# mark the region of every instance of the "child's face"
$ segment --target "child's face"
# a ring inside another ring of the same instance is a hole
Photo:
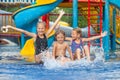
[[[65,36],[61,33],[59,33],[56,37],[57,42],[62,43],[64,42]]]
[[[80,37],[80,33],[79,35],[76,31],[73,30],[71,35],[73,40],[74,40]]]
[[[45,26],[43,24],[39,24],[37,28],[37,31],[39,35],[43,35],[45,32]]]

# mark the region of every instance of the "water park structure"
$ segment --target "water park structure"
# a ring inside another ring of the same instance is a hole
[[[93,45],[102,47],[103,45],[104,53],[105,53],[104,55],[106,60],[109,59],[109,54],[110,50],[116,50],[116,40],[119,45],[120,43],[119,37],[120,39],[119,33],[120,27],[118,23],[119,19],[120,19],[119,15],[116,15],[116,8],[119,9],[120,9],[120,4],[119,6],[120,0],[48,0],[50,1],[46,0],[42,1],[43,0],[35,0],[37,1],[31,0],[17,0],[24,3],[32,3],[30,6],[24,7],[15,12],[12,17],[13,17],[14,23],[16,27],[26,30],[31,32],[36,33],[36,25],[38,21],[40,16],[43,16],[42,20],[46,21],[49,26],[49,20],[47,20],[49,16],[45,15],[47,14],[51,11],[58,6],[59,7],[72,7],[73,11],[72,17],[73,16],[72,24],[72,28],[74,28],[78,27],[78,16],[80,15],[85,16],[88,21],[88,37],[95,36],[93,35],[98,35],[102,32],[104,31],[108,31],[108,34],[111,34],[105,37],[100,39],[99,44],[91,44],[89,41],[88,44],[89,46]],[[110,5],[115,7],[112,10],[113,13],[112,14],[113,21],[111,22],[110,19],[111,16],[109,11],[110,7]],[[24,46],[25,42],[25,35],[23,34],[21,34],[21,45]],[[97,33],[95,34],[91,34],[90,28],[91,24],[93,26]],[[50,46],[53,41],[53,36],[50,36],[49,40],[48,38],[48,44],[49,42]],[[0,2],[2,2],[5,4],[9,2],[10,0],[1,0]],[[113,29],[111,29],[112,31],[112,36],[111,33],[110,28],[110,24],[108,23],[112,23]],[[18,3],[20,3],[15,0],[11,0],[11,4],[15,1]],[[69,30],[69,26],[67,29]],[[79,14],[80,12],[81,14]]]

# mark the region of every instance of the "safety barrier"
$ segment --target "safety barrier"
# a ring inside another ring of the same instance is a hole
[[[0,0],[0,3],[33,3],[37,0]]]

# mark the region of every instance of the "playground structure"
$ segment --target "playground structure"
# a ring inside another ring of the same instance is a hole
[[[12,18],[12,14],[13,13],[9,12],[6,11],[0,10],[0,27],[1,29],[1,26],[10,25],[14,26]],[[0,38],[7,38],[14,37],[14,39],[17,38],[19,39],[17,39],[19,44],[20,44],[20,33],[14,30],[10,29],[7,33],[4,33],[0,30]]]
[[[7,10],[9,10],[13,8],[18,9],[22,8],[23,7],[28,6],[34,3],[36,1],[34,0],[0,0],[0,9],[5,10],[9,9]]]
[[[96,45],[103,46],[105,54],[105,58],[106,60],[109,59],[109,51],[111,50],[109,49],[115,50],[116,48],[116,39],[117,39],[119,43],[119,37],[116,38],[116,36],[119,34],[114,32],[116,32],[116,28],[119,28],[117,27],[116,26],[116,15],[115,10],[116,8],[120,9],[119,0],[104,0],[106,1],[100,0],[48,0],[44,1],[36,0],[36,4],[34,4],[30,6],[28,6],[19,10],[14,13],[13,17],[16,27],[24,29],[28,31],[36,33],[36,24],[38,21],[40,16],[42,16],[48,13],[52,10],[57,6],[62,7],[73,7],[73,24],[73,28],[76,28],[78,25],[78,12],[80,13],[87,18],[88,22],[88,37],[96,35],[98,35],[103,31],[108,31],[108,33],[110,33],[109,24],[110,23],[109,18],[110,17],[109,10],[109,6],[110,4],[114,6],[115,6],[113,13],[113,30],[114,34],[113,34],[111,39],[110,38],[110,36],[108,35],[102,39],[101,37],[100,42],[100,44],[94,44]],[[95,34],[91,34],[90,30],[90,26],[93,25],[95,29],[99,33]],[[25,41],[24,34],[22,34],[21,37],[22,45],[24,45]],[[52,43],[53,40],[53,36],[51,36],[48,40],[49,43]],[[44,16],[44,19],[47,23],[49,23],[49,19],[48,21],[46,17],[50,17],[48,16]],[[88,45],[94,45],[89,42]],[[40,13],[37,11],[41,10]],[[111,40],[111,43],[112,44],[108,41]],[[111,47],[110,49],[110,46],[111,44]]]
[[[10,8],[15,7],[20,7],[18,8],[25,6],[27,6],[35,2],[35,0],[0,0],[0,4],[1,8],[7,9],[8,7],[12,7]],[[13,19],[12,18],[13,13],[12,12],[8,12],[6,11],[0,10],[0,28],[1,26],[10,25],[15,26],[14,23]],[[11,29],[6,33],[3,33],[0,29],[0,38],[5,38],[9,37],[10,39],[10,37],[14,38],[18,38],[18,42],[20,45],[20,39],[21,35],[20,37],[21,33]]]
[[[10,12],[5,11],[1,10],[0,11],[0,26],[8,24],[12,25],[13,21],[12,23],[12,13]]]

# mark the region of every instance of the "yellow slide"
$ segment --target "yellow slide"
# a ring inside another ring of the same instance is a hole
[[[27,40],[24,46],[20,52],[20,55],[24,58],[25,58],[26,61],[30,62],[34,62],[34,58],[35,50],[34,43],[34,39],[32,38],[28,40]],[[55,31],[53,31],[49,34],[48,38],[49,38],[55,34]]]
[[[119,45],[120,43],[120,18],[117,18],[116,21],[116,39],[117,37],[116,41]]]
[[[56,1],[57,0],[36,0],[36,5],[43,5],[50,4]]]
[[[119,45],[120,43],[120,42],[117,38],[116,41]]]
[[[119,38],[120,38],[120,18],[117,18],[116,21],[116,37]]]
[[[117,17],[116,20],[116,41],[119,45],[120,43],[120,39],[119,41],[120,35],[120,18]],[[115,6],[110,6],[110,21],[114,21],[112,19],[112,15],[114,7]],[[114,34],[113,27],[110,29],[112,34]],[[110,22],[111,27],[113,24],[112,23],[114,22]]]
[[[35,51],[34,44],[34,39],[32,37],[31,39],[27,40],[24,46],[20,52],[21,56],[27,60],[25,61],[32,62],[34,61],[34,55]]]

